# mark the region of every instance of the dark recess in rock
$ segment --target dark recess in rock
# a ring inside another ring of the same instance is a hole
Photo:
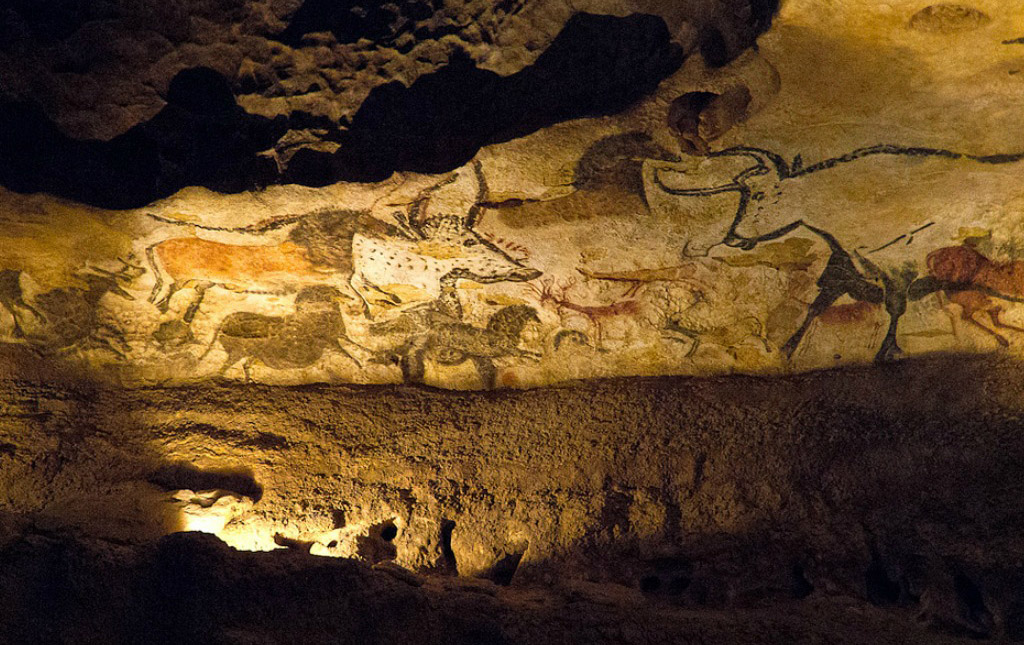
[[[272,146],[288,129],[285,116],[270,119],[248,114],[237,105],[226,80],[215,71],[202,67],[182,71],[172,80],[166,97],[167,105],[149,121],[140,124],[109,141],[79,140],[66,136],[38,106],[20,102],[0,103],[0,184],[19,192],[44,192],[107,208],[133,208],[169,195],[186,186],[197,185],[224,192],[234,192],[266,186],[277,178],[276,162],[257,153]]]
[[[397,81],[375,88],[356,114],[336,156],[341,179],[360,181],[381,181],[397,170],[437,173],[452,170],[469,161],[483,145],[506,141],[568,119],[614,114],[653,89],[664,78],[678,69],[684,59],[683,49],[672,41],[662,18],[638,13],[624,18],[582,13],[574,15],[544,53],[531,66],[506,77],[476,67],[466,54],[457,54],[439,71],[422,76],[408,88]]]
[[[151,483],[167,490],[175,490],[186,489],[196,491],[217,489],[236,493],[250,498],[254,501],[259,501],[263,494],[263,488],[253,477],[251,473],[243,470],[203,470],[189,464],[181,463],[165,466],[150,474],[147,480]]]
[[[414,30],[417,40],[434,39],[459,32],[456,25],[423,26],[417,27],[415,23],[429,19],[444,3],[440,0],[407,0],[403,2],[383,3],[376,0],[306,0],[292,16],[287,28],[276,36],[278,40],[293,47],[300,47],[305,34],[330,31],[340,43],[353,43],[363,38],[370,40],[379,46],[392,46],[399,36]]]
[[[94,17],[95,12],[92,7],[94,3],[89,0],[64,0],[60,2],[40,2],[36,0],[9,0],[9,8],[13,9],[35,35],[46,38],[61,39],[67,38],[86,22]]]
[[[866,596],[871,603],[877,606],[886,606],[895,605],[900,602],[902,594],[901,583],[897,580],[893,580],[879,556],[876,552],[872,556],[872,560],[865,573],[865,580]]]
[[[962,573],[958,573],[954,578],[954,587],[961,614],[971,634],[975,636],[984,637],[991,636],[993,629],[993,618],[985,604],[981,590],[977,586],[972,580]]]
[[[734,57],[721,31],[715,28],[707,28],[702,33],[699,40],[699,50],[706,64],[711,67],[721,67],[725,65]]]
[[[751,23],[756,33],[760,33],[768,29],[771,25],[773,19],[780,7],[781,0],[750,0]]]
[[[211,69],[199,67],[182,71],[171,82],[162,111],[109,141],[72,138],[36,101],[19,94],[0,102],[0,184],[18,192],[46,192],[100,207],[129,208],[142,206],[187,186],[200,185],[221,192],[237,192],[281,182],[320,186],[342,180],[377,181],[399,170],[443,173],[465,164],[484,145],[506,141],[568,119],[614,114],[640,98],[681,65],[684,55],[660,17],[642,14],[620,17],[580,13],[572,17],[536,63],[508,77],[478,68],[464,53],[456,53],[447,65],[421,77],[409,88],[397,81],[375,88],[349,123],[299,111],[272,119],[249,114],[236,104],[229,82]],[[0,16],[0,37],[10,36],[10,52],[34,42],[66,40],[84,24],[101,20],[123,21],[130,28],[141,20],[156,32],[185,29],[193,19],[215,14],[235,20],[245,12],[242,0],[200,3],[192,11],[184,0],[109,3],[69,0],[59,6],[16,0]],[[281,38],[298,44],[306,33],[328,29],[345,38],[376,37],[375,45],[383,46],[407,30],[420,39],[436,37],[449,26],[434,25],[439,2],[432,0],[380,3],[331,2],[307,0],[295,14]],[[705,27],[704,53],[723,62],[738,53],[770,22],[778,0],[752,0],[722,25]],[[342,144],[335,154],[304,146],[291,156],[283,173],[271,156],[261,155],[290,130],[306,130],[319,140]],[[273,79],[247,76],[237,82],[244,92],[258,92]],[[88,73],[73,51],[60,43],[59,57],[78,73]],[[505,0],[493,10],[511,15],[524,7],[522,0]],[[381,12],[394,19],[383,21],[372,17]]]

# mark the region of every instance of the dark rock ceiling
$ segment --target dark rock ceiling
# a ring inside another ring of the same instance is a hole
[[[614,114],[651,91],[690,55],[700,54],[709,65],[723,65],[745,49],[769,24],[777,3],[767,0],[737,0],[679,9],[698,31],[693,42],[675,42],[662,16],[639,12],[618,16],[578,12],[555,29],[543,1],[511,0],[495,3],[412,0],[403,3],[329,2],[323,0],[256,2],[237,0],[78,0],[49,4],[15,0],[0,8],[0,184],[20,192],[42,191],[107,208],[135,208],[194,184],[229,193],[283,182],[317,186],[342,181],[380,181],[398,169],[434,173],[451,170],[470,160],[481,146],[518,137],[564,120]],[[528,53],[528,63],[490,69],[480,63],[484,57],[518,48]],[[651,10],[654,4],[637,2],[637,9]],[[245,109],[263,99],[258,110]]]

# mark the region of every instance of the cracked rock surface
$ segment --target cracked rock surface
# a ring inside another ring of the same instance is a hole
[[[550,606],[581,594],[583,630],[605,601],[616,611],[647,612],[659,628],[624,638],[623,642],[678,642],[679,629],[718,630],[715,616],[733,616],[729,642],[785,642],[780,634],[844,633],[856,643],[858,630],[891,630],[917,643],[964,637],[1023,638],[1020,557],[1021,396],[1014,366],[979,361],[934,359],[884,370],[844,370],[790,378],[608,380],[567,387],[483,395],[410,388],[224,387],[125,390],[6,382],[0,429],[0,501],[5,513],[4,562],[37,562],[72,576],[67,594],[99,583],[61,559],[78,549],[108,551],[129,578],[155,575],[139,560],[167,530],[211,531],[236,549],[293,550],[296,556],[246,555],[210,545],[216,564],[189,564],[200,585],[263,586],[261,575],[277,576],[293,590],[279,601],[300,620],[309,594],[324,595],[318,576],[356,576],[356,565],[330,564],[313,556],[346,556],[393,572],[391,586],[421,599],[440,587],[463,590],[431,601],[457,607],[479,578],[494,612],[540,611],[528,620],[548,621]],[[553,642],[538,634],[516,641],[519,617],[491,626],[511,642]],[[17,621],[31,620],[33,605],[7,607]],[[82,616],[67,615],[66,629],[83,629]],[[225,629],[236,623],[212,615],[203,619]],[[184,592],[174,602],[205,605]],[[952,382],[942,376],[955,370],[964,380]],[[253,562],[251,572],[226,563]],[[65,546],[65,539],[84,540],[87,546]],[[839,622],[825,626],[818,610]]]

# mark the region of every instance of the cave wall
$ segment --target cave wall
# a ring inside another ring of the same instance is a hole
[[[677,642],[683,637],[745,643],[820,642],[963,642],[986,637],[1014,641],[1024,638],[1020,522],[1022,393],[1015,362],[980,359],[911,359],[888,370],[862,368],[786,377],[608,379],[554,388],[472,394],[411,387],[264,386],[133,388],[5,383],[0,411],[0,592],[10,590],[0,622],[39,635],[58,629],[113,634],[160,606],[181,619],[159,618],[146,638],[196,629],[262,634],[275,643],[290,629],[309,639],[367,621],[432,642],[448,642],[433,631],[451,613],[464,606],[469,624],[494,629],[493,640],[455,642]],[[235,549],[277,552],[260,560],[197,538],[152,542],[170,531],[210,532]],[[407,616],[385,582],[390,577],[430,606]],[[34,622],[40,602],[78,598],[53,610],[54,620]],[[383,599],[363,612],[338,604],[364,595]],[[352,558],[378,571],[328,564],[322,556]],[[488,598],[481,609],[465,595]],[[138,587],[135,603],[122,597]],[[98,619],[83,608],[101,607]]]
[[[995,0],[955,4],[733,0],[537,1],[103,0],[48,4],[16,0],[0,7],[0,565],[0,642],[310,642],[330,636],[385,643],[415,633],[436,643],[575,642],[957,642],[981,638],[1024,640],[1020,535],[1021,197],[1020,20]]]
[[[1020,195],[1015,24],[999,7],[848,4],[832,13],[815,10],[814,3],[789,2],[755,47],[775,8],[758,4],[683,5],[670,9],[649,3],[607,14],[599,2],[570,11],[556,2],[451,5],[383,22],[356,8],[330,9],[311,0],[274,23],[287,9],[251,3],[217,15],[232,24],[208,25],[197,8],[179,37],[212,40],[232,56],[181,45],[140,69],[114,68],[162,99],[159,109],[137,109],[130,127],[100,131],[88,105],[71,106],[49,89],[74,76],[97,84],[112,71],[99,64],[58,72],[89,30],[122,29],[130,41],[142,37],[121,6],[82,8],[81,25],[25,8],[7,9],[5,25],[22,34],[6,46],[30,52],[5,72],[0,173],[3,226],[1,334],[29,362],[129,385],[188,383],[218,377],[273,383],[423,383],[456,388],[530,387],[587,377],[667,374],[780,373],[916,355],[1016,350]],[[345,70],[363,84],[275,98],[307,56],[307,77]],[[272,87],[248,82],[254,66],[223,64],[262,48],[281,58]],[[31,60],[46,70],[32,87],[16,73]],[[370,54],[388,59],[379,67],[359,60]],[[103,50],[118,65],[131,56]],[[460,10],[473,24],[454,28]]]

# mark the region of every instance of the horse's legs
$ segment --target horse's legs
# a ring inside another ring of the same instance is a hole
[[[471,358],[477,370],[486,389],[492,389],[496,386],[497,374],[497,370],[490,358],[482,356],[472,356]]]
[[[1000,319],[1000,315],[1004,312],[1001,306],[994,306],[987,311],[994,325],[999,328],[1007,329],[1019,332],[1024,332],[1024,328],[1006,323]]]

